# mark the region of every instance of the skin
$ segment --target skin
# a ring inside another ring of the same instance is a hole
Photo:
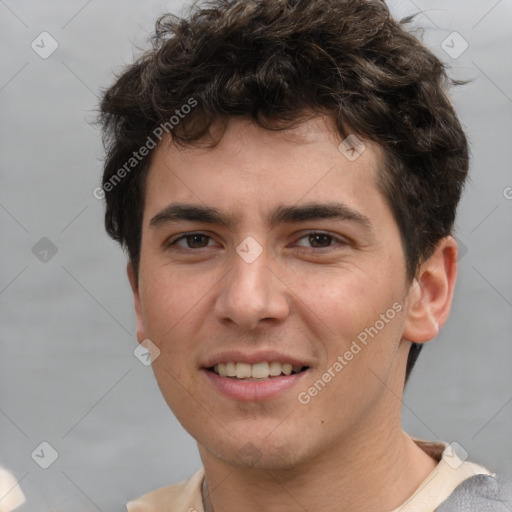
[[[341,140],[327,118],[316,117],[284,132],[265,131],[244,118],[232,119],[217,149],[181,149],[165,143],[155,150],[148,176],[143,219],[141,254],[138,283],[129,263],[128,273],[134,296],[138,342],[149,339],[161,350],[152,367],[163,396],[180,422],[198,443],[210,496],[208,506],[217,512],[252,511],[330,510],[359,511],[391,510],[403,503],[437,464],[401,430],[401,403],[409,342],[423,343],[435,337],[448,315],[456,277],[457,244],[451,236],[441,240],[432,256],[422,264],[416,279],[408,283],[400,233],[388,203],[376,185],[382,154],[379,146],[364,140],[366,150],[352,162],[337,149]],[[247,351],[273,349],[308,362],[309,369],[298,385],[269,400],[244,402],[227,398],[211,385],[202,368],[207,357],[232,348]],[[269,226],[266,215],[278,205],[340,202],[369,219],[370,229],[347,219],[319,219]],[[314,384],[361,333],[397,302],[403,308],[306,406],[296,396]],[[183,220],[150,226],[151,219],[174,201],[212,207],[233,218],[233,227]],[[249,235],[264,248],[261,255],[249,264],[234,250]],[[191,247],[184,238],[176,245],[164,245],[184,234],[198,231],[207,236]],[[335,238],[310,239],[309,231],[319,231]]]

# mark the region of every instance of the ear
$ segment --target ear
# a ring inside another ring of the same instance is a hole
[[[456,240],[450,235],[440,240],[433,254],[421,265],[416,277],[411,284],[408,294],[407,301],[406,321],[402,337],[412,342],[421,343],[429,341],[437,336],[440,327],[445,323],[450,311],[457,274],[457,262],[458,248]]]
[[[136,334],[138,342],[141,343],[146,339],[147,339],[142,312],[141,302],[140,297],[138,284],[133,266],[131,262],[128,262],[127,267],[127,273],[129,281],[131,286],[133,297],[134,303],[134,307],[136,318]]]

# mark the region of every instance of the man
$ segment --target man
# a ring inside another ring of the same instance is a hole
[[[405,384],[423,343],[433,339],[448,317],[457,273],[457,243],[451,235],[457,206],[468,169],[468,143],[446,94],[448,82],[442,63],[392,18],[384,2],[359,0],[218,0],[195,8],[186,20],[167,15],[158,21],[153,48],[128,68],[105,94],[100,108],[107,154],[103,179],[107,232],[129,250],[128,275],[133,292],[139,342],[149,349],[156,378],[169,407],[197,443],[203,466],[189,481],[153,491],[127,504],[128,511],[375,511],[490,510],[489,502],[498,503],[496,482],[488,469],[459,458],[452,445],[411,439],[401,428],[401,400]]]

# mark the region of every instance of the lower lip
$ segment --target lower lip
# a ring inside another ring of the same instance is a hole
[[[232,399],[242,401],[259,401],[275,397],[298,383],[303,377],[307,370],[287,376],[272,377],[261,381],[247,381],[223,377],[209,370],[203,370],[206,376],[219,392]]]

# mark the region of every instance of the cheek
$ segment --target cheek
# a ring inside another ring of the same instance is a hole
[[[171,275],[166,269],[160,269],[152,274],[146,273],[142,296],[142,308],[147,335],[161,352],[152,365],[156,380],[165,399],[171,409],[181,410],[188,395],[182,390],[190,388],[190,376],[195,369],[192,365],[192,343],[194,327],[192,323],[200,314],[201,305],[197,296],[200,291],[197,286],[184,286],[183,282],[175,272]]]
[[[175,271],[171,272],[163,267],[154,271],[145,273],[141,289],[142,308],[147,334],[161,349],[169,350],[177,344],[169,342],[179,337],[184,327],[191,326],[193,319],[198,317],[202,304],[201,298],[205,293],[200,282],[194,282],[192,286],[181,273]]]
[[[365,271],[356,272],[342,269],[334,269],[334,272],[318,273],[313,277],[304,278],[298,287],[297,294],[306,308],[302,308],[305,315],[308,310],[310,316],[321,320],[320,324],[324,329],[331,330],[333,334],[349,333],[367,325],[370,321],[374,322],[383,311],[392,303],[393,291],[384,289],[383,285]]]
[[[304,279],[300,287],[300,300],[296,305],[301,309],[298,313],[314,333],[315,338],[323,344],[326,359],[321,363],[328,368],[336,361],[338,356],[342,356],[351,349],[353,353],[348,355],[347,373],[355,374],[374,364],[385,366],[392,358],[398,348],[403,327],[403,310],[401,289],[397,280],[379,278],[367,271],[355,272],[347,272],[338,269],[329,275],[317,275],[313,278]]]

